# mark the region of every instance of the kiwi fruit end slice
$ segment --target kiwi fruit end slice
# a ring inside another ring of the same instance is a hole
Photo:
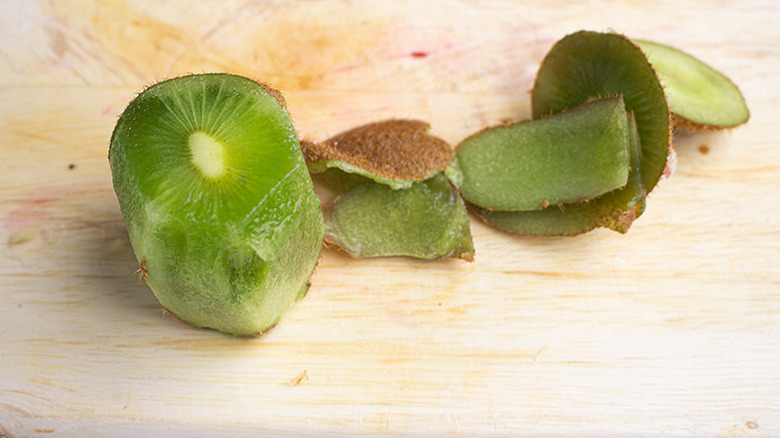
[[[592,101],[573,109],[540,119],[487,128],[467,138],[457,147],[453,163],[447,170],[447,175],[460,189],[462,194],[469,202],[490,210],[513,211],[539,210],[549,205],[594,198],[625,185],[629,174],[628,122],[622,96]]]
[[[111,138],[109,154],[113,183],[142,275],[162,305],[174,315],[195,326],[211,328],[234,335],[251,335],[270,329],[297,298],[304,295],[321,250],[324,229],[322,213],[287,110],[265,86],[241,76],[217,73],[185,76],[164,81],[147,88],[132,101],[120,116]]]
[[[301,144],[305,159],[312,173],[320,173],[331,168],[336,168],[348,173],[360,175],[397,189],[411,187],[414,182],[424,181],[448,166],[453,158],[450,145],[443,140],[430,134],[430,124],[417,120],[392,119],[363,125],[337,135],[321,143],[302,141]]]
[[[728,78],[710,66],[689,54],[669,46],[649,41],[635,39],[634,41],[646,54],[664,87],[670,109],[673,113],[676,127],[691,129],[710,129],[731,128],[745,123],[749,118],[749,111],[743,96],[737,86]]]
[[[648,193],[653,189],[664,172],[670,152],[671,131],[670,114],[663,88],[655,72],[642,50],[626,37],[615,33],[601,33],[589,31],[579,31],[563,38],[554,45],[545,57],[538,72],[532,92],[532,113],[534,118],[539,118],[573,108],[594,99],[622,95],[627,111],[634,113],[642,151],[642,179]]]
[[[504,211],[493,211],[473,206],[475,213],[488,223],[500,229],[516,234],[544,236],[571,236],[584,233],[598,227],[605,227],[621,233],[627,232],[633,221],[645,211],[646,191],[641,174],[641,148],[633,114],[628,114],[629,138],[628,143],[631,166],[627,184],[623,187],[591,200],[553,205],[541,210],[512,212]]]
[[[326,241],[336,245],[354,257],[406,256],[424,259],[432,259],[448,257],[460,258],[469,261],[473,260],[474,248],[470,231],[470,222],[464,202],[456,190],[441,172],[428,179],[417,183],[406,189],[397,189],[363,178],[363,182],[340,194],[324,211]]]

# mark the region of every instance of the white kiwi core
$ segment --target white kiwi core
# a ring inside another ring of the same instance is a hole
[[[190,135],[188,140],[192,161],[197,168],[202,172],[205,177],[212,179],[218,178],[225,174],[227,167],[225,162],[224,149],[222,144],[207,134],[200,132],[195,132]]]

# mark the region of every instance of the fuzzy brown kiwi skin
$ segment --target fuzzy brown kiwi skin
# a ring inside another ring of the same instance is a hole
[[[332,160],[345,162],[379,176],[395,180],[422,180],[446,168],[452,160],[452,150],[449,144],[442,140],[429,134],[430,125],[424,121],[399,119],[391,119],[363,125],[341,133],[323,142],[315,142],[304,139],[300,141],[305,160],[309,163]]]
[[[730,131],[747,123],[747,120],[741,124],[730,126],[723,126],[708,124],[704,124],[696,122],[681,116],[675,113],[671,113],[671,122],[673,131],[686,132],[709,132]]]
[[[271,87],[269,84],[262,82],[249,78],[247,78],[259,84],[268,94],[272,96],[283,109],[287,110],[288,108],[284,97],[281,91]]]

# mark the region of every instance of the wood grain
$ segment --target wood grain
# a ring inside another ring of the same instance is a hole
[[[647,436],[780,437],[780,156],[776,117],[780,98],[780,5],[767,1],[551,2],[461,2],[236,1],[192,3],[183,1],[7,2],[0,5],[0,184],[0,436],[287,436],[314,435],[630,437]],[[111,185],[106,153],[115,119],[137,90],[157,80],[189,72],[228,71],[261,79],[284,91],[299,134],[317,141],[359,124],[391,117],[419,118],[430,122],[435,133],[453,144],[486,125],[529,117],[529,90],[540,61],[554,41],[578,29],[608,30],[676,45],[721,69],[741,87],[753,115],[748,124],[733,131],[676,136],[677,172],[652,192],[647,211],[624,237],[602,229],[574,238],[518,238],[501,233],[473,220],[476,262],[393,259],[354,260],[325,251],[308,296],[294,306],[275,329],[260,339],[237,339],[190,327],[166,315],[135,272],[137,268]]]

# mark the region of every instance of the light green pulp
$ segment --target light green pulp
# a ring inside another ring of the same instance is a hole
[[[625,185],[629,174],[628,125],[622,96],[596,101],[562,113],[536,120],[489,128],[469,137],[458,146],[453,163],[447,171],[447,175],[459,188],[464,197],[472,203],[490,210],[513,211],[539,210],[549,205],[594,198]]]
[[[395,190],[388,186],[366,179],[351,186],[337,198],[325,210],[325,229],[326,239],[336,244],[354,257],[406,256],[424,259],[432,259],[446,257],[457,257],[469,260],[473,257],[474,250],[470,228],[470,222],[463,200],[442,174],[438,173],[427,180],[415,183],[410,188]]]
[[[698,124],[719,127],[734,127],[749,120],[749,112],[743,96],[735,84],[725,76],[697,58],[670,46],[643,40],[633,40],[644,51],[663,85],[671,111],[684,118]]]
[[[131,102],[118,121],[111,139],[109,158],[113,182],[131,242],[146,281],[162,305],[185,322],[236,335],[250,335],[273,327],[287,308],[306,291],[321,248],[324,220],[287,111],[260,85],[246,78],[224,74],[203,74],[168,80],[148,88]]]

